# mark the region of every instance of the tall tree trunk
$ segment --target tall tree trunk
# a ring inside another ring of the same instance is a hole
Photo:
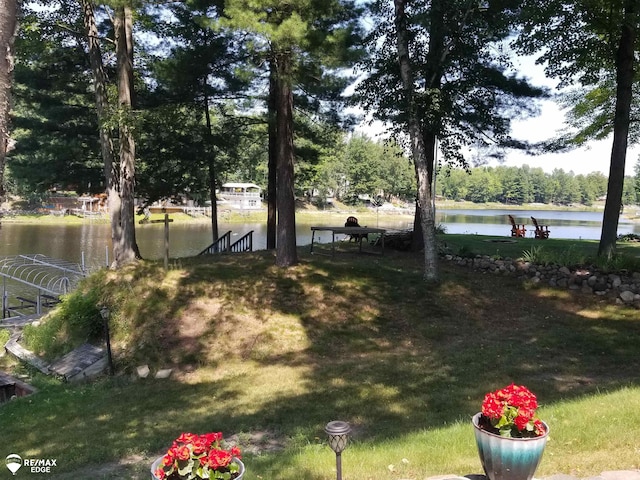
[[[92,2],[85,0],[79,0],[83,11],[83,17],[85,32],[88,44],[89,57],[93,75],[93,80],[96,103],[96,110],[98,119],[101,150],[103,160],[108,210],[110,214],[112,245],[120,244],[122,233],[120,225],[120,209],[121,203],[120,199],[118,165],[114,160],[114,152],[110,129],[106,125],[109,108],[109,103],[107,93],[107,78],[104,70],[103,61],[96,22]]]
[[[418,205],[420,214],[421,228],[425,244],[424,253],[424,281],[435,283],[439,280],[435,231],[435,213],[433,208],[431,186],[428,164],[428,159],[414,97],[413,75],[409,55],[409,37],[407,29],[407,19],[405,11],[405,0],[394,0],[395,14],[395,21],[397,40],[398,59],[405,97],[405,103],[407,111],[407,123],[418,184]],[[435,145],[435,134],[433,140]]]
[[[209,108],[209,97],[207,93],[207,88],[206,81],[205,79],[204,96],[204,110],[207,130],[206,137],[206,151],[208,158],[208,175],[211,206],[211,216],[212,240],[215,244],[219,237],[219,232],[217,210],[217,206],[216,185],[217,181],[216,177],[215,158],[212,130],[211,118]]]
[[[421,133],[425,150],[427,178],[430,185],[433,186],[434,171],[437,145],[435,133],[422,128]],[[425,248],[425,237],[422,228],[422,213],[421,203],[417,198],[416,203],[416,209],[414,217],[414,222],[413,229],[414,233],[412,237],[411,248],[412,251],[419,251]],[[430,186],[430,192],[431,197],[430,201],[433,212],[435,226],[435,221],[434,198],[435,193]],[[417,186],[419,191],[421,181],[417,181]]]
[[[117,70],[118,74],[118,99],[121,119],[119,123],[120,187],[121,202],[120,215],[120,226],[122,233],[119,243],[114,245],[115,264],[118,268],[140,257],[135,235],[134,189],[135,183],[135,143],[132,132],[131,119],[133,96],[133,54],[132,11],[128,5],[117,9],[115,21]]]
[[[599,256],[610,257],[615,253],[618,223],[622,202],[623,189],[632,97],[632,90],[634,75],[634,47],[637,34],[636,30],[638,13],[636,5],[638,0],[626,0],[625,5],[625,11],[624,22],[622,26],[620,41],[616,55],[616,79],[617,83],[612,148],[606,200],[604,212],[601,236],[598,253]]]
[[[431,21],[429,25],[429,46],[426,59],[426,78],[428,83],[425,87],[431,92],[439,92],[441,88],[441,80],[443,67],[450,51],[445,44],[447,33],[444,23],[444,13],[449,7],[446,0],[433,0],[431,10]],[[432,119],[437,113],[432,105],[430,113],[431,121],[421,125],[421,133],[425,150],[427,176],[430,186],[433,186],[433,182],[436,152],[436,121]],[[422,250],[425,246],[425,237],[421,227],[423,213],[420,200],[417,199],[414,220],[414,234],[411,247],[413,251]],[[463,25],[473,7],[469,7],[465,12],[461,21]],[[430,201],[433,205],[435,191],[430,187],[432,197]],[[421,117],[416,110],[416,116],[419,122]],[[418,178],[418,192],[420,188],[420,182]],[[408,42],[406,47],[408,56]],[[435,218],[435,209],[432,214]],[[403,12],[405,3],[403,2]]]
[[[266,246],[267,250],[272,250],[276,248],[276,234],[277,216],[276,212],[277,178],[277,124],[276,111],[277,95],[276,68],[275,61],[272,59],[270,63],[269,82],[268,117],[268,175],[267,198],[267,233]]]
[[[298,263],[296,244],[295,219],[293,127],[293,96],[291,86],[291,52],[285,52],[277,56],[277,147],[277,212],[276,265],[280,267],[288,267]]]
[[[10,122],[12,75],[14,64],[14,56],[13,47],[18,25],[17,19],[18,7],[16,0],[0,0],[0,203],[4,200],[5,196],[4,181],[4,176],[6,161],[6,156],[9,149],[10,139]]]
[[[215,154],[211,150],[210,138],[208,142],[210,148],[207,148],[208,156],[208,176],[210,193],[211,209],[212,242],[216,242],[219,238],[219,231],[217,205],[216,184]]]

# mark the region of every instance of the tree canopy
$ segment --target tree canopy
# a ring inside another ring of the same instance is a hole
[[[607,194],[600,252],[611,254],[620,206],[633,200],[638,178],[623,178],[626,146],[638,140],[638,75],[634,67],[638,51],[638,8],[634,0],[469,1],[465,0],[379,0],[368,2],[341,0],[250,1],[246,0],[195,0],[187,2],[108,2],[96,5],[84,0],[57,0],[44,3],[30,2],[23,5],[16,51],[12,137],[16,147],[8,156],[9,189],[24,195],[43,194],[56,187],[86,193],[111,192],[120,197],[121,218],[112,225],[134,233],[131,224],[134,195],[141,205],[171,197],[216,205],[215,189],[227,180],[254,181],[267,189],[270,208],[267,223],[277,229],[276,263],[283,267],[296,264],[295,205],[297,197],[322,203],[333,197],[352,203],[370,197],[405,202],[418,198],[414,231],[425,247],[425,277],[437,278],[432,201],[436,193],[472,201],[590,203]],[[559,168],[550,174],[527,168],[470,168],[470,158],[478,152],[500,158],[511,148],[529,149],[528,139],[511,136],[511,122],[537,113],[536,100],[550,93],[527,82],[512,65],[514,52],[537,56],[549,75],[572,87],[562,98],[570,113],[565,134],[542,145],[546,151],[561,150],[613,135],[611,170],[604,194],[600,175],[574,175]],[[392,138],[384,143],[350,132],[354,119],[346,101],[387,125]],[[452,172],[434,179],[443,162]],[[211,223],[216,238],[216,214]]]

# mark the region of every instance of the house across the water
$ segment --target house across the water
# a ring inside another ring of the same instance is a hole
[[[261,198],[261,189],[259,186],[252,183],[225,183],[222,186],[218,194],[218,198],[223,201],[222,203],[232,208],[252,210],[253,209],[262,209]]]

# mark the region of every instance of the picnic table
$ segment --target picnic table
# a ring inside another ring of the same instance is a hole
[[[363,239],[366,239],[368,234],[380,234],[380,240],[381,250],[380,255],[384,255],[384,236],[387,230],[381,228],[361,227],[315,226],[311,226],[312,236],[310,253],[323,254],[318,251],[314,252],[314,245],[316,232],[323,232],[321,231],[331,232],[332,237],[331,246],[331,256],[335,256],[335,250],[336,234],[341,235],[346,235],[356,239],[359,244],[359,253],[363,253],[362,248]]]

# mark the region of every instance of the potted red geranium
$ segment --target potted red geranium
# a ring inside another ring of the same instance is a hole
[[[151,471],[153,480],[199,480],[203,479],[218,480],[241,480],[244,474],[244,465],[241,460],[240,450],[236,445],[229,448],[223,448],[223,436],[221,432],[200,434],[184,433],[177,438],[164,456],[157,459],[152,465]]]
[[[501,389],[486,394],[480,412],[473,417],[475,436],[483,469],[490,480],[531,480],[539,464],[549,433],[548,425],[538,418],[536,412],[538,405],[536,396],[526,387],[512,384]]]

